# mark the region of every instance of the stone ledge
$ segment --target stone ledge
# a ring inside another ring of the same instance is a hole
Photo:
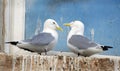
[[[40,70],[45,71],[120,71],[120,57],[114,56],[104,56],[100,55],[89,57],[80,57],[64,56],[59,56],[61,55],[56,56],[52,56],[36,55],[27,55],[17,56],[17,57],[13,55],[9,55],[2,53],[0,55],[0,71],[42,71]]]

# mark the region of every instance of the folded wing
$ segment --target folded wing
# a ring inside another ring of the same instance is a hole
[[[94,47],[98,46],[96,43],[81,35],[71,35],[73,36],[69,39],[69,43],[76,47],[80,49],[86,49],[90,47]]]
[[[28,42],[33,45],[35,45],[42,46],[47,45],[52,42],[55,38],[49,33],[41,33],[35,36],[31,39],[29,40],[25,40]]]

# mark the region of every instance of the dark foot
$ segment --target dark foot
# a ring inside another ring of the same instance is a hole
[[[89,56],[85,56],[83,57],[87,57]]]
[[[80,56],[80,53],[78,53],[78,56]]]
[[[37,53],[40,54],[41,56],[41,53]]]

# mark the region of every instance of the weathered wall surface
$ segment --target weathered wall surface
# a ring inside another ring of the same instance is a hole
[[[120,71],[120,57],[110,57],[112,56],[108,57],[78,57],[62,56],[43,56],[37,55],[31,56],[33,55],[29,56],[20,56],[16,57],[11,55],[2,54],[1,52],[0,57],[0,71]]]
[[[4,50],[3,46],[4,48],[4,43],[3,45],[4,39],[4,32],[5,34],[4,27],[5,29],[4,24],[4,0],[0,0],[0,51],[3,51]]]

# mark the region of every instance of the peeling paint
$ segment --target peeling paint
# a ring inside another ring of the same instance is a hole
[[[13,61],[12,66],[12,71],[16,70],[15,69],[16,59],[16,57],[13,57],[13,59],[12,63]]]
[[[3,52],[4,52],[4,45],[5,33],[5,9],[6,5],[5,1],[7,0],[0,0],[0,51]]]
[[[22,71],[25,71],[24,66],[25,68],[25,60],[24,62],[25,58],[23,55],[22,66]]]
[[[42,24],[40,18],[38,16],[37,23],[35,32],[35,36],[36,35],[40,33],[40,31]]]
[[[120,59],[116,58],[114,60],[114,71],[120,71],[119,60]]]
[[[30,71],[32,71],[32,54],[30,57],[31,62],[30,63]]]
[[[91,38],[93,42],[94,40],[94,36],[95,32],[94,34],[94,28],[92,28],[90,32],[91,32]]]

